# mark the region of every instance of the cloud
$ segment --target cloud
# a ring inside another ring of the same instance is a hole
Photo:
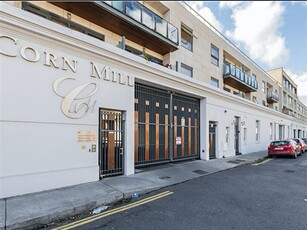
[[[307,7],[307,1],[291,1],[292,6],[293,5],[297,3],[302,4],[304,4],[302,5]]]
[[[241,1],[220,1],[219,4],[219,8],[233,8],[241,4],[243,2]]]
[[[298,96],[307,96],[307,72],[296,72],[289,69],[284,69],[284,70],[294,81],[297,85],[297,92]],[[307,102],[306,103],[307,105]]]
[[[221,32],[222,32],[224,28],[221,22],[217,19],[213,13],[210,8],[206,7],[204,2],[202,1],[186,1],[187,5],[188,4],[195,10],[212,25],[218,30]]]
[[[289,59],[289,51],[286,45],[285,38],[280,34],[279,29],[282,25],[283,15],[285,8],[281,2],[245,2],[240,4],[228,3],[224,3],[223,7],[232,6],[232,13],[231,17],[234,22],[234,29],[231,31],[226,31],[226,35],[236,41],[241,43],[250,55],[252,59],[258,60],[266,64],[270,67],[274,67],[282,65]]]

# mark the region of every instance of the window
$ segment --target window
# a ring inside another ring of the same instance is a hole
[[[65,18],[52,13],[35,6],[32,5],[26,2],[23,2],[22,5],[23,10],[27,11],[42,17],[53,22],[79,32],[83,33],[100,40],[104,41],[105,38],[104,35],[80,25]]]
[[[273,123],[270,123],[270,140],[274,139],[273,138]]]
[[[260,140],[259,131],[260,125],[260,121],[258,120],[256,120],[256,141],[258,142]]]
[[[211,78],[211,85],[216,87],[219,88],[219,80],[212,77]]]
[[[217,66],[219,66],[219,50],[218,48],[211,44],[211,63]]]
[[[193,77],[193,68],[182,63],[181,64],[181,74],[182,72],[185,76],[186,75],[190,77]]]
[[[265,81],[262,81],[262,92],[265,93]]]
[[[187,27],[182,25],[181,30],[181,46],[191,51],[193,50],[193,33],[191,29],[187,28]]]
[[[225,87],[223,87],[224,90],[228,92],[232,92],[231,91],[229,88]]]
[[[262,102],[263,106],[266,106],[266,103],[263,99]]]
[[[225,132],[226,138],[226,144],[230,143],[229,142],[229,127],[226,127],[226,134]]]

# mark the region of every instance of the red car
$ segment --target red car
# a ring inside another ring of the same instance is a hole
[[[296,138],[292,139],[299,145],[300,145],[301,149],[302,152],[300,153],[303,153],[307,151],[307,146],[305,142],[300,138]]]
[[[274,156],[286,156],[284,155],[295,157],[293,158],[297,158],[298,154],[300,154],[302,153],[301,148],[299,145],[297,145],[295,141],[290,139],[291,140],[284,140],[272,141],[269,146],[268,149],[268,155],[269,157]]]

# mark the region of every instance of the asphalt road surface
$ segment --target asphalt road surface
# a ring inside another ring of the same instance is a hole
[[[214,229],[262,229],[284,229],[307,230],[307,153],[296,159],[288,158],[275,158],[267,163],[256,165],[247,165],[214,174],[209,175],[164,189],[140,198],[142,200],[165,191],[169,191],[174,193],[168,193],[163,197],[147,203],[141,204],[118,213],[107,216],[86,224],[81,223],[76,229],[93,229],[128,230],[145,229],[159,230],[182,229],[186,230],[193,229],[209,230]]]

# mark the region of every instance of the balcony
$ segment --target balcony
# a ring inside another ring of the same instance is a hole
[[[255,77],[249,75],[245,73],[240,69],[231,64],[224,64],[224,83],[241,91],[246,92],[253,92],[257,91],[258,87],[258,83]]]
[[[278,94],[277,94],[274,92],[269,92],[267,96],[267,102],[270,103],[278,103],[279,102],[279,98]]]
[[[127,2],[121,1],[95,1],[93,2],[79,2],[75,3],[65,2],[50,2],[50,3],[79,16],[112,32],[120,36],[124,36],[128,39],[138,44],[162,55],[172,52],[178,49],[178,28],[177,28],[138,2],[128,1]]]

